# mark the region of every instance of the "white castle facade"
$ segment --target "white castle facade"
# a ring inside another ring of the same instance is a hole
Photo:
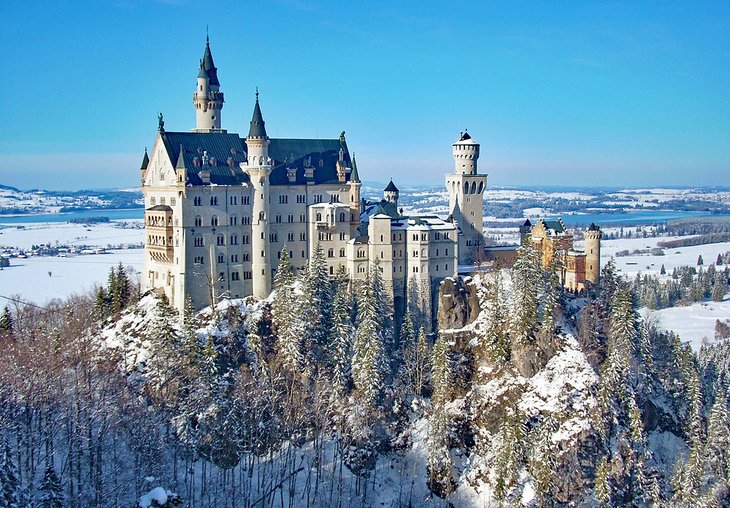
[[[435,216],[406,216],[398,206],[399,192],[391,180],[380,201],[368,202],[361,198],[361,183],[354,156],[350,154],[344,133],[333,139],[277,139],[268,137],[257,93],[248,135],[244,138],[222,129],[221,116],[224,100],[210,48],[207,42],[193,98],[196,115],[196,127],[188,132],[166,132],[161,116],[153,149],[142,158],[141,177],[145,206],[146,242],[142,287],[164,292],[173,306],[182,312],[187,296],[198,309],[221,299],[252,295],[259,299],[269,296],[282,249],[286,249],[295,269],[302,269],[320,245],[331,275],[345,269],[351,280],[363,279],[376,259],[397,308],[419,295],[421,306],[430,313],[436,286],[443,278],[456,275],[459,264],[467,263],[470,250],[482,244],[483,198],[487,177],[476,172],[480,146],[465,132],[452,147],[456,170],[446,176],[451,214],[446,220]]]

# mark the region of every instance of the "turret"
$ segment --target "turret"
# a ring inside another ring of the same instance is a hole
[[[141,179],[142,185],[144,185],[145,176],[149,163],[149,158],[146,147],[145,150],[143,158],[140,169]]]
[[[392,203],[397,207],[399,195],[399,191],[391,179],[388,185],[384,190],[384,200],[388,202]]]
[[[484,242],[483,233],[483,194],[486,189],[487,176],[478,174],[477,169],[477,162],[480,151],[480,146],[470,135],[465,131],[460,134],[459,139],[451,145],[455,168],[454,173],[446,175],[446,185],[449,196],[449,209],[452,220],[457,223],[460,231],[458,252],[460,265],[473,263],[476,252]]]
[[[249,132],[246,142],[248,150],[248,156],[247,163],[240,164],[242,168],[250,177],[253,188],[252,219],[252,269],[253,297],[264,300],[271,293],[271,272],[269,234],[269,179],[272,169],[271,160],[268,155],[269,138],[266,133],[265,126],[259,103],[257,89],[256,96],[256,101]]]
[[[361,204],[361,185],[354,152],[352,153],[352,170],[350,176],[349,187],[351,222],[351,233],[354,235],[360,223],[360,215],[362,211]]]
[[[598,283],[600,276],[600,241],[602,236],[602,232],[598,226],[592,223],[588,229],[584,234],[585,254],[586,252],[585,273],[586,281],[594,284]]]
[[[473,175],[477,174],[477,161],[479,157],[480,147],[469,134],[465,131],[460,134],[459,140],[452,144],[452,150],[455,166],[455,174]]]
[[[208,37],[206,37],[206,45],[203,57],[200,62],[196,90],[193,97],[194,106],[196,111],[196,128],[192,130],[195,132],[226,132],[221,127],[221,111],[223,106],[224,98],[223,93],[219,91],[220,85],[217,75],[217,69],[214,64]]]

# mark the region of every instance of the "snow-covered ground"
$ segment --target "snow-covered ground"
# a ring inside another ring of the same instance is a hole
[[[100,284],[106,284],[110,268],[122,262],[125,266],[136,271],[132,276],[135,281],[142,269],[143,249],[131,249],[111,251],[107,254],[89,255],[81,255],[70,257],[32,257],[25,259],[12,258],[10,267],[0,270],[0,303],[3,307],[8,301],[3,297],[18,297],[22,300],[42,304],[54,298],[62,298],[87,291]]]
[[[33,245],[44,244],[92,245],[100,247],[105,247],[109,245],[136,244],[144,241],[143,220],[125,220],[91,225],[64,223],[29,223],[0,228],[0,247],[28,249]]]
[[[660,329],[671,330],[677,333],[683,342],[689,342],[695,351],[699,351],[703,343],[711,344],[716,342],[714,338],[716,320],[730,320],[730,296],[726,296],[723,302],[702,302],[683,307],[676,307],[653,311],[642,309],[641,313],[643,318],[649,320],[654,320]]]

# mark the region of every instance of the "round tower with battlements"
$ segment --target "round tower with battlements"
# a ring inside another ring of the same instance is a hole
[[[193,96],[193,101],[196,112],[196,128],[192,130],[195,132],[226,132],[221,127],[221,112],[224,100],[224,96],[220,89],[220,85],[217,74],[217,69],[214,64],[208,37],[206,37],[206,45],[203,57],[200,62],[196,90]]]
[[[242,164],[242,169],[250,176],[253,189],[252,206],[252,227],[251,248],[253,296],[259,299],[265,299],[271,293],[271,270],[269,236],[269,179],[272,169],[271,160],[268,155],[269,139],[266,133],[265,126],[259,103],[257,90],[255,107],[246,142],[248,153],[247,163]]]
[[[479,249],[483,249],[484,242],[483,233],[483,194],[486,189],[487,175],[481,175],[477,173],[477,162],[480,151],[480,145],[466,132],[462,132],[459,138],[452,146],[452,152],[454,160],[454,173],[446,175],[446,185],[449,196],[449,209],[452,220],[457,222],[459,230],[458,259],[459,264],[464,265],[470,264],[478,257]]]
[[[593,284],[597,284],[600,276],[600,241],[602,236],[602,232],[598,226],[592,223],[588,229],[584,234],[584,239],[586,259],[585,264],[585,276],[587,281]]]

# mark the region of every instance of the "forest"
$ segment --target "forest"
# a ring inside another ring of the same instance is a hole
[[[610,261],[602,272],[600,284],[581,297],[563,292],[557,278],[560,266],[543,271],[533,248],[522,246],[513,267],[441,284],[438,317],[422,312],[423,290],[412,282],[404,315],[396,315],[378,264],[373,265],[364,284],[351,284],[343,274],[330,278],[320,248],[306,271],[295,275],[284,248],[272,295],[266,301],[228,300],[197,313],[189,309],[180,317],[158,294],[140,294],[121,265],[111,271],[107,287],[42,307],[14,302],[0,316],[0,507],[44,507],[465,506],[727,506],[730,490],[730,427],[727,392],[730,368],[730,346],[726,340],[695,353],[676,336],[641,320],[637,311],[649,283],[621,280]],[[678,292],[692,292],[698,274],[678,274]],[[709,280],[698,284],[706,296]]]

